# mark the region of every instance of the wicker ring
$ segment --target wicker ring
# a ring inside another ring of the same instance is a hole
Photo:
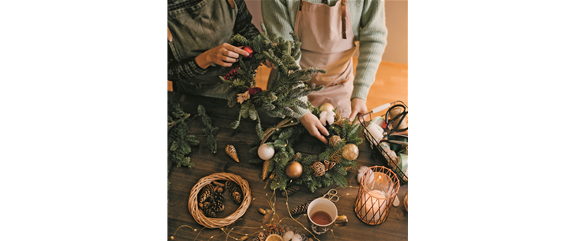
[[[188,202],[188,210],[197,223],[207,228],[219,228],[227,226],[233,223],[245,214],[251,203],[251,193],[248,182],[237,175],[230,173],[215,173],[208,176],[201,178],[194,186],[191,191]],[[198,194],[203,187],[217,180],[223,180],[232,181],[236,183],[240,186],[243,193],[243,201],[237,210],[230,215],[224,218],[208,218],[199,210],[197,198]]]

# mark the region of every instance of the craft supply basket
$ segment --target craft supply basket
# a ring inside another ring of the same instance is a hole
[[[370,147],[373,151],[373,154],[377,160],[378,159],[382,161],[383,166],[387,167],[395,172],[400,182],[400,184],[404,184],[408,183],[408,177],[406,173],[397,165],[391,165],[391,159],[387,153],[383,149],[381,142],[386,142],[390,144],[389,140],[384,140],[388,138],[383,138],[379,141],[377,141],[373,134],[369,131],[368,127],[373,118],[372,119],[373,111],[363,115],[358,118],[363,128],[363,132],[364,136]]]

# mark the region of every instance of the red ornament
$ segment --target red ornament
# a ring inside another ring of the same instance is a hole
[[[247,90],[249,91],[249,95],[254,95],[262,91],[262,89],[258,87],[251,87]]]
[[[244,50],[249,53],[249,57],[252,57],[253,53],[253,51],[250,47],[246,46],[242,48],[244,49],[242,50]]]

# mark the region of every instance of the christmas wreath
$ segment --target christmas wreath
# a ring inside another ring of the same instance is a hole
[[[364,140],[359,135],[362,128],[358,122],[354,124],[347,119],[343,119],[340,115],[336,114],[332,121],[325,123],[330,134],[328,138],[329,142],[324,151],[317,155],[303,155],[294,151],[293,145],[306,130],[301,124],[289,124],[293,120],[285,119],[276,126],[267,130],[265,137],[270,139],[264,139],[261,145],[250,150],[253,155],[256,151],[260,158],[248,161],[252,164],[263,164],[262,179],[270,178],[270,188],[274,190],[278,189],[289,192],[297,191],[300,185],[305,184],[311,192],[321,187],[326,187],[334,183],[341,187],[346,187],[348,183],[345,177],[350,169],[356,168],[356,160],[359,154],[358,145]],[[324,112],[335,112],[331,110],[323,110],[323,105],[321,108],[311,107],[312,113],[319,117]],[[286,187],[290,180],[293,180],[291,188]]]
[[[270,117],[288,118],[286,117],[301,118],[300,114],[293,111],[293,107],[310,108],[311,104],[298,99],[308,95],[313,91],[319,91],[324,87],[307,84],[313,74],[326,73],[324,69],[312,68],[302,69],[295,63],[301,54],[300,48],[301,43],[295,33],[291,33],[294,41],[287,41],[273,34],[268,34],[264,24],[261,24],[263,32],[250,41],[238,33],[230,39],[230,44],[238,46],[245,46],[244,50],[252,54],[248,57],[239,56],[239,62],[234,64],[234,69],[225,76],[220,77],[222,81],[230,86],[228,93],[228,106],[233,107],[237,102],[241,105],[238,119],[230,124],[234,130],[239,126],[242,117],[257,121],[256,132],[259,138],[263,139],[264,135],[259,116],[258,110],[264,110]],[[257,69],[265,61],[271,62],[277,70],[277,77],[270,89],[264,90],[255,86],[255,76]]]

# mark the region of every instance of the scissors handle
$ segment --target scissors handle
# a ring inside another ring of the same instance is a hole
[[[337,202],[339,199],[339,197],[337,195],[337,190],[335,189],[330,189],[327,193],[323,195],[323,197],[328,199],[333,202]]]

